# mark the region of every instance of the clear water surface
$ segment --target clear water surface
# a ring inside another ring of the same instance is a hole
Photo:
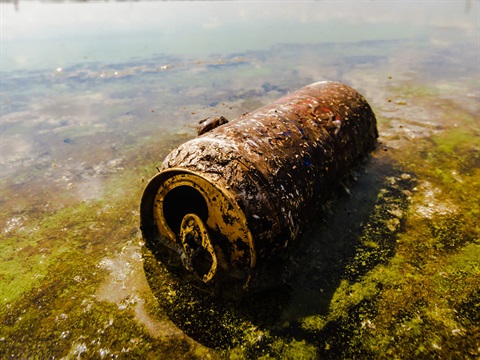
[[[1,2],[0,107],[0,358],[313,358],[478,358],[480,354],[480,226],[480,154],[480,75],[479,2],[459,1],[176,2]],[[360,91],[375,109],[380,134],[379,145],[357,175],[294,248],[284,268],[285,283],[232,305],[207,300],[166,272],[145,249],[139,231],[139,201],[144,186],[170,149],[195,136],[194,124],[207,116],[220,115],[232,119],[319,79],[341,81]]]

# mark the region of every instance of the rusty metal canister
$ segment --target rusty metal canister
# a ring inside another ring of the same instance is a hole
[[[350,172],[353,166],[373,148],[378,137],[375,116],[370,106],[361,94],[344,84],[324,81],[311,84],[268,105],[212,129],[174,149],[164,160],[159,173],[150,180],[145,189],[141,202],[141,230],[147,246],[165,263],[177,261],[204,283],[221,283],[238,282],[247,285],[254,274],[256,266],[273,255],[286,249],[310,223],[324,203],[332,196],[333,190]]]

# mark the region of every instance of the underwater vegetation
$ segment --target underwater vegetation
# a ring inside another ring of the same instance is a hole
[[[180,281],[177,274],[168,273],[145,248],[138,229],[138,200],[155,164],[175,145],[187,139],[189,135],[178,135],[162,146],[148,140],[142,144],[142,157],[135,149],[125,152],[125,162],[136,166],[103,175],[103,196],[74,203],[67,197],[63,200],[68,206],[50,209],[36,205],[15,208],[10,213],[3,207],[2,249],[0,331],[0,355],[19,357],[109,358],[123,355],[148,357],[159,352],[172,357],[199,358],[461,358],[477,358],[480,346],[480,227],[477,220],[480,212],[480,182],[478,133],[474,116],[450,103],[441,111],[461,118],[463,126],[452,126],[415,140],[415,146],[390,148],[388,136],[389,119],[379,116],[380,131],[386,133],[375,151],[331,204],[320,213],[318,223],[307,231],[287,259],[272,266],[271,272],[284,274],[277,285],[258,293],[247,294],[237,301],[213,301],[197,289]],[[19,185],[10,185],[5,191],[15,191]]]
[[[40,88],[34,106],[21,111],[29,96],[13,98],[4,109],[2,132],[9,145],[18,147],[16,155],[4,154],[5,171],[0,180],[0,358],[159,358],[212,359],[278,358],[293,359],[387,358],[472,359],[480,358],[480,170],[479,89],[469,70],[458,67],[450,78],[442,79],[428,72],[423,79],[418,72],[390,73],[389,62],[411,62],[409,56],[365,57],[357,68],[337,67],[336,59],[346,46],[324,45],[318,49],[329,54],[328,62],[313,68],[320,54],[311,48],[281,45],[275,71],[268,67],[268,52],[202,64],[172,65],[160,69],[157,62],[144,68],[119,67],[120,78],[111,75],[103,84],[100,75],[104,68],[62,74],[74,80],[59,81],[50,102]],[[220,114],[232,119],[312,80],[317,75],[346,82],[363,92],[377,115],[380,136],[378,146],[317,216],[314,226],[306,230],[288,256],[268,265],[263,280],[272,286],[236,299],[214,300],[165,269],[145,247],[139,231],[139,201],[144,187],[171,149],[193,137],[193,123],[200,118]],[[32,126],[38,133],[37,142],[48,144],[48,152],[36,151],[37,143],[28,141],[27,132]],[[89,103],[94,110],[77,118],[67,116],[82,108]],[[302,54],[297,71],[291,71],[291,53]],[[72,102],[61,96],[65,89],[81,95]],[[138,130],[138,119],[144,119],[150,125]],[[396,41],[387,51],[394,51],[399,45]],[[351,53],[364,49],[350,45]],[[35,113],[48,114],[37,120]]]

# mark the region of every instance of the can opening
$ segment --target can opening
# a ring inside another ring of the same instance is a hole
[[[166,194],[163,203],[163,211],[166,223],[175,234],[179,235],[182,221],[187,214],[196,214],[202,221],[206,223],[208,218],[208,208],[206,200],[198,190],[189,186],[184,185],[173,188]]]
[[[149,245],[154,247],[163,245],[171,250],[170,254],[159,257],[167,263],[169,255],[178,255],[185,268],[191,271],[204,282],[230,281],[231,279],[244,280],[248,282],[249,274],[255,263],[255,250],[251,234],[247,225],[245,215],[228,190],[215,185],[209,180],[196,174],[184,170],[170,169],[158,174],[147,185],[141,208],[142,224],[142,231]],[[156,194],[152,200],[150,194]]]

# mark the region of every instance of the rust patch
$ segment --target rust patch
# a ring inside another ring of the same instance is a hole
[[[275,102],[220,126],[215,122],[205,124],[204,130],[198,130],[202,135],[183,144],[171,152],[166,158],[159,173],[148,184],[143,195],[141,207],[141,228],[148,247],[167,246],[171,251],[169,256],[184,256],[176,227],[187,214],[196,214],[204,222],[211,239],[211,245],[207,250],[217,249],[218,269],[209,279],[212,283],[237,279],[247,286],[258,259],[265,259],[287,247],[311,221],[315,213],[331,196],[332,188],[348,175],[354,165],[374,147],[378,136],[375,115],[363,96],[348,86],[333,82],[319,82],[307,86]],[[176,198],[168,199],[170,191],[177,191]],[[187,187],[195,190],[182,193]]]

